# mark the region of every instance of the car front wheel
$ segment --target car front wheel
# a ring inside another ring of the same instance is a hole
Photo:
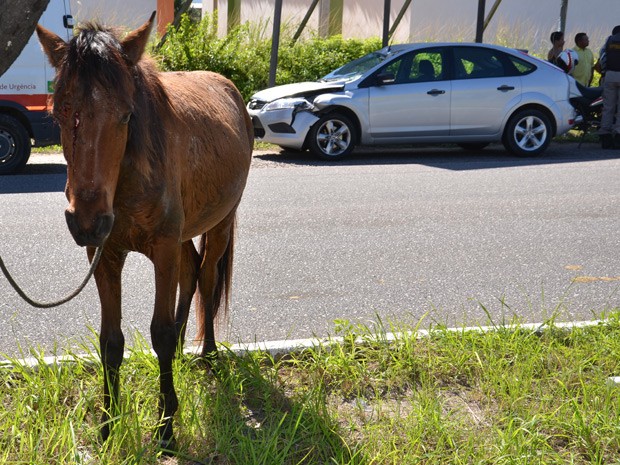
[[[30,138],[27,131],[21,123],[13,117],[8,115],[0,115],[0,174],[7,174],[17,172],[24,168],[30,156],[31,150]]]
[[[353,150],[355,143],[355,128],[352,122],[346,117],[336,113],[326,115],[319,119],[310,130],[308,144],[310,151],[315,155],[326,160],[336,160],[344,158]]]
[[[503,142],[506,149],[518,156],[526,157],[530,157],[538,155],[545,151],[551,141],[552,135],[552,131],[551,124],[548,117],[541,111],[533,109],[527,109],[516,113],[510,119],[506,127],[504,134]]]

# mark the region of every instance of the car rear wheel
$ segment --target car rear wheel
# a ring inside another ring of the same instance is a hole
[[[546,150],[551,141],[552,135],[552,131],[551,124],[548,117],[541,111],[533,109],[527,109],[516,113],[511,117],[507,125],[504,134],[503,141],[505,148],[517,156],[528,157],[537,156]]]
[[[31,150],[30,138],[26,129],[16,118],[8,115],[0,115],[0,174],[7,174],[17,172],[24,168],[30,156]]]
[[[311,129],[309,134],[308,147],[313,154],[325,160],[336,160],[341,159],[350,154],[354,147],[356,138],[355,127],[349,118],[339,114],[333,113],[324,116],[317,121]]]

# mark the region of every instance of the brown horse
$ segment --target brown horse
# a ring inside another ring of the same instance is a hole
[[[154,18],[155,12],[145,24],[121,39],[111,30],[94,24],[84,25],[69,43],[39,25],[37,31],[41,44],[57,73],[53,114],[59,124],[68,177],[65,193],[69,203],[65,213],[69,229],[77,244],[86,247],[91,261],[96,247],[104,247],[95,275],[101,306],[100,346],[104,373],[104,404],[102,436],[106,440],[110,431],[110,418],[115,417],[118,408],[119,368],[123,359],[124,339],[121,328],[121,272],[128,251],[137,251],[147,256],[154,265],[156,290],[154,311],[150,329],[153,347],[158,357],[160,372],[160,393],[159,408],[162,420],[157,432],[162,445],[168,449],[174,445],[172,418],[178,405],[173,383],[172,362],[178,342],[182,344],[192,297],[198,287],[196,310],[199,338],[204,340],[202,356],[216,353],[213,322],[221,303],[227,304],[233,261],[235,214],[245,186],[251,161],[253,138],[252,126],[241,96],[233,84],[221,75],[209,72],[158,72],[153,62],[143,56]],[[198,252],[191,238],[199,236],[201,240]],[[175,315],[177,287],[180,295]]]

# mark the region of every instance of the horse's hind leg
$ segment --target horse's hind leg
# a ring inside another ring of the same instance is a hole
[[[198,334],[197,339],[203,339],[202,357],[215,358],[217,351],[215,340],[214,321],[221,304],[223,303],[226,310],[228,293],[231,281],[233,256],[235,218],[235,208],[228,216],[212,229],[207,232],[206,245],[198,279],[199,297],[196,307]]]
[[[175,319],[175,323],[179,347],[182,348],[184,344],[187,322],[192,299],[196,289],[201,257],[196,250],[193,241],[189,240],[182,244],[180,273],[179,278],[179,287],[180,291],[179,296]]]
[[[102,416],[101,436],[104,441],[108,438],[110,431],[110,420],[118,415],[119,369],[123,360],[124,338],[121,328],[121,273],[126,256],[124,252],[111,250],[106,247],[94,274],[101,305],[101,329],[99,338],[104,377],[104,408]],[[88,248],[88,256],[91,261],[94,254],[94,248]]]

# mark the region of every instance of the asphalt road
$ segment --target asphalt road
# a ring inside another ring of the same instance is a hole
[[[423,318],[422,326],[437,324],[457,326],[508,322],[517,317],[526,322],[541,322],[555,315],[558,321],[594,319],[612,307],[620,307],[620,188],[620,153],[600,150],[593,144],[553,144],[543,158],[530,160],[511,157],[498,146],[470,154],[455,148],[425,148],[361,151],[344,163],[327,165],[303,153],[257,153],[239,213],[233,291],[229,321],[221,327],[220,339],[235,342],[292,339],[334,334],[334,319],[344,319],[374,325],[379,317],[386,325],[393,321],[413,325]],[[80,282],[88,267],[84,251],[75,245],[64,224],[64,166],[57,155],[34,156],[24,175],[0,177],[0,254],[26,290],[36,298],[47,301],[68,293]],[[99,325],[99,311],[94,282],[73,302],[55,309],[37,310],[25,304],[0,276],[0,353],[17,356],[37,346],[49,354],[62,347],[90,344]],[[124,273],[124,329],[129,339],[138,330],[147,340],[153,302],[152,266],[142,255],[130,254]]]

